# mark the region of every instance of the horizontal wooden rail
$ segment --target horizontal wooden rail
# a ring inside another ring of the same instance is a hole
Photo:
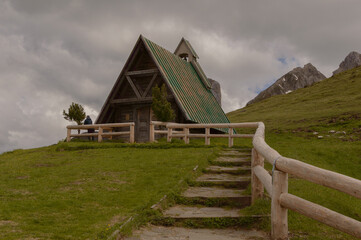
[[[102,142],[104,136],[105,137],[112,139],[113,136],[124,135],[129,135],[129,141],[130,143],[134,143],[134,131],[135,126],[134,122],[130,122],[128,123],[117,123],[103,124],[81,125],[71,125],[67,126],[67,142],[71,141],[71,137],[96,137],[98,138],[98,142]],[[98,130],[98,132],[96,133],[92,133],[72,134],[71,131],[74,130],[83,130],[85,129],[91,129]],[[118,128],[122,128],[123,127],[129,127],[129,131],[120,131],[114,132],[114,129]]]
[[[311,218],[344,232],[359,238],[361,238],[361,222],[338,213],[321,206],[288,193],[283,193],[280,197],[280,203],[283,207],[294,211]]]
[[[361,181],[338,173],[316,167],[297,160],[283,157],[280,157],[276,163],[276,169],[286,172],[295,176],[315,183],[321,185],[329,187],[356,197],[361,199]]]
[[[87,129],[91,128],[94,129],[98,129],[100,127],[104,129],[106,129],[122,127],[134,126],[135,125],[134,122],[131,122],[127,123],[117,123],[101,124],[83,125],[68,125],[67,128],[70,129]]]
[[[203,138],[207,136],[211,138],[228,138],[230,137],[229,134],[193,134],[188,134],[187,136],[190,138]],[[235,134],[231,135],[231,138],[253,138],[254,135],[252,134]],[[181,137],[185,137],[186,135],[186,134],[182,132],[183,133],[177,133],[174,131],[172,131],[172,138]]]
[[[167,128],[192,128],[190,129],[197,128],[257,128],[258,126],[258,122],[251,122],[249,123],[219,123],[211,124],[213,123],[207,124],[185,124],[171,123],[167,124]]]
[[[234,134],[234,128],[256,128],[258,125],[258,123],[226,123],[204,124],[187,124],[171,123],[167,123],[166,126],[168,130],[167,139],[169,143],[172,138],[183,138],[186,144],[188,144],[190,138],[205,138],[205,145],[210,145],[210,138],[228,138],[228,146],[232,148],[234,138],[252,138],[255,136],[252,134]],[[228,134],[211,134],[210,131],[211,128],[215,129],[220,128],[228,128]],[[205,129],[205,133],[190,133],[190,129]],[[179,132],[174,131],[174,129],[183,129],[183,131]],[[151,132],[152,132],[152,125],[151,127]],[[155,133],[151,134],[151,137]]]

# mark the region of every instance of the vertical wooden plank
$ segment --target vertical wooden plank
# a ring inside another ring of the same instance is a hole
[[[205,145],[210,145],[210,136],[209,138],[210,134],[210,128],[205,128],[205,136],[206,134],[205,139]]]
[[[111,134],[109,137],[109,140],[112,140],[113,136]],[[113,131],[113,129],[112,128],[108,131],[112,133]]]
[[[288,193],[288,174],[274,169],[273,176],[272,192],[271,213],[271,233],[272,239],[277,240],[283,240],[288,239],[288,226],[287,213],[287,209],[282,207],[280,203],[280,195],[283,193]]]
[[[233,137],[232,139],[233,132],[233,128],[229,128],[229,134],[228,141],[229,139],[228,143],[228,147],[232,147],[233,145]]]
[[[184,133],[185,135],[184,140],[186,144],[189,144],[189,128],[184,128]]]
[[[103,132],[103,128],[101,127],[99,127],[98,134],[98,142],[102,142],[103,136],[102,137]]]
[[[134,123],[131,123],[129,127],[130,127],[129,134],[130,134],[129,138],[129,142],[132,143],[134,143],[135,137],[135,128]]]
[[[256,150],[253,147],[252,151],[251,168],[252,166],[251,179],[252,199],[252,205],[257,199],[262,197],[264,192],[264,187],[261,181],[258,179],[253,170],[254,167],[259,165],[262,167],[264,167],[264,158],[258,154]]]
[[[155,140],[155,136],[154,132],[155,128],[155,126],[151,121],[150,126],[150,139],[149,137],[150,141],[150,142],[154,142]]]
[[[168,127],[167,140],[167,142],[171,142],[172,138],[172,128]]]
[[[67,142],[70,142],[71,138],[70,136],[71,134],[71,130],[69,127],[67,130]]]

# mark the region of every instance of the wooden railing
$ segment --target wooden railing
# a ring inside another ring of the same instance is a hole
[[[168,122],[152,121],[150,123],[150,142],[154,142],[155,140],[155,136],[156,134],[163,135],[167,135],[168,131],[166,130],[160,130],[156,129],[156,126],[163,127],[167,127],[165,126],[169,123]]]
[[[270,195],[272,200],[271,207],[271,218],[272,232],[271,234],[273,239],[288,239],[287,209],[292,210],[311,218],[356,237],[361,238],[361,222],[343,215],[321,206],[288,193],[288,173],[296,177],[324,186],[335,189],[361,199],[361,181],[341,174],[319,168],[294,159],[283,157],[276,151],[266,144],[264,137],[265,127],[263,123],[259,123],[253,140],[252,163],[252,202],[263,195],[263,186]],[[263,162],[265,158],[273,167],[273,176],[269,175],[267,171],[263,168]]]
[[[125,135],[129,135],[129,141],[130,143],[134,143],[134,126],[135,126],[134,122],[130,122],[128,123],[116,123],[104,124],[82,125],[71,125],[67,126],[67,142],[71,141],[71,137],[96,137],[98,138],[98,142],[102,142],[103,138],[107,138],[112,139],[113,136]],[[91,133],[87,133],[73,134],[70,132],[73,130],[88,130],[86,129],[91,129],[98,130],[98,132]],[[129,131],[119,131],[115,132],[114,130],[117,128],[122,128],[124,127],[129,127]]]
[[[174,138],[182,138],[188,145],[190,138],[205,138],[205,145],[210,145],[210,138],[228,138],[228,143],[229,147],[233,147],[233,138],[251,138],[255,135],[251,134],[234,134],[234,128],[246,128],[253,127],[253,128],[257,127],[257,123],[239,123],[217,124],[189,124],[167,123],[163,123],[163,126],[166,126],[167,130],[157,131],[159,133],[167,135],[167,141],[170,142]],[[228,134],[211,134],[211,128],[218,129],[216,128],[228,129]],[[204,129],[204,133],[191,133],[189,129]],[[157,133],[156,131],[152,130],[152,126],[151,124],[150,136],[154,141],[154,134]],[[160,122],[155,122],[156,124],[160,125]],[[177,131],[176,129],[182,129]]]
[[[161,135],[168,135],[167,125],[170,124],[176,124],[173,122],[165,122],[155,121],[151,121],[150,124],[150,142],[154,142],[156,134]],[[173,131],[173,133],[180,134],[184,134],[184,133],[183,129],[182,131]],[[164,130],[160,129],[156,129],[157,126],[161,128],[162,127],[166,128]],[[171,141],[170,139],[169,141]],[[168,140],[168,137],[167,138]]]
[[[183,138],[186,143],[189,143],[189,138],[196,137],[201,138],[205,137],[205,144],[209,145],[211,137],[223,137],[228,138],[228,144],[231,148],[233,144],[233,138],[238,137],[253,137],[252,161],[251,165],[252,169],[251,183],[252,187],[252,204],[257,199],[263,196],[265,188],[271,197],[271,233],[272,239],[288,239],[288,224],[287,213],[288,209],[292,210],[356,237],[361,238],[361,222],[296,196],[288,193],[288,173],[296,177],[346,193],[357,198],[361,199],[361,181],[344,175],[313,166],[300,161],[282,156],[265,142],[265,125],[261,122],[255,122],[253,123],[210,124],[182,124],[170,123],[166,124],[168,141],[175,137]],[[245,134],[233,134],[233,128],[245,128],[243,127],[257,128],[255,135]],[[228,134],[210,134],[210,128],[228,128]],[[272,176],[264,168],[264,159],[273,165]],[[197,129],[201,128],[205,129],[205,134],[191,134],[188,129]],[[174,133],[173,129],[184,129],[181,133]]]

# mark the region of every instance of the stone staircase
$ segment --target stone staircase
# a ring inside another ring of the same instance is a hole
[[[131,239],[204,239],[208,240],[217,239],[269,239],[266,233],[254,230],[246,230],[256,222],[266,216],[251,216],[241,213],[241,209],[251,204],[251,196],[248,194],[247,187],[250,183],[250,167],[251,149],[233,149],[231,150],[224,150],[217,159],[211,162],[211,165],[204,170],[204,174],[191,183],[189,188],[183,192],[177,201],[177,204],[163,211],[163,216],[172,227],[158,226],[153,225],[135,232]]]

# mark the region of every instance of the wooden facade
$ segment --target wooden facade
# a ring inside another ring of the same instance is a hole
[[[114,123],[135,122],[135,142],[145,142],[149,141],[150,127],[150,120],[157,121],[151,110],[152,98],[152,88],[157,85],[160,86],[165,84],[168,95],[168,100],[171,104],[176,116],[175,121],[176,123],[198,122],[191,119],[179,96],[175,95],[174,87],[171,83],[165,72],[165,68],[160,66],[160,60],[156,58],[145,41],[150,41],[140,36],[106,101],[96,121],[97,124],[108,123]],[[180,51],[177,56],[167,51],[165,55],[174,55],[182,61],[187,61],[187,58],[180,58],[191,51]],[[190,44],[182,39],[180,44],[185,46],[176,47],[178,48],[188,50],[186,43]],[[173,63],[165,56],[163,64],[167,64],[172,65]],[[188,101],[192,99],[192,92],[190,92]],[[204,86],[206,93],[208,94],[207,86]]]

